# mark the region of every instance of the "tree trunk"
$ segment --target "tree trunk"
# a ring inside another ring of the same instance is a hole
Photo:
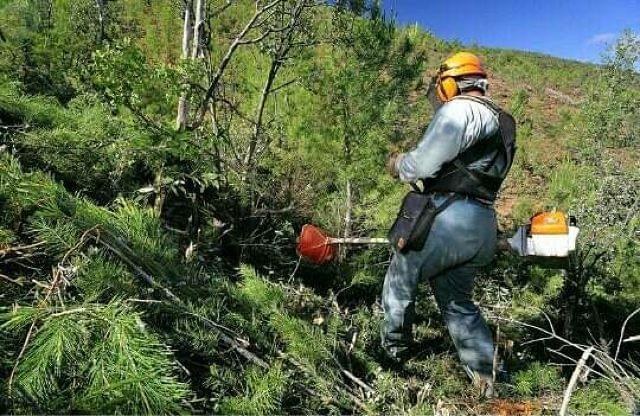
[[[190,47],[192,35],[193,33],[191,21],[191,4],[187,3],[185,6],[182,47],[182,59],[184,60],[189,58],[190,54]],[[187,92],[186,90],[187,86],[183,84],[183,90],[179,98],[176,125],[176,130],[183,131],[186,127],[189,109]]]
[[[353,207],[352,188],[352,184],[350,180],[347,180],[346,186],[345,207],[344,226],[343,237],[346,238],[350,237],[352,233],[352,215]],[[347,245],[342,245],[340,255],[342,261],[346,258]]]
[[[205,56],[202,49],[202,37],[204,26],[205,6],[205,0],[196,0],[194,11],[195,9],[195,18],[193,30],[193,43],[191,51],[191,55],[192,59],[201,58]]]
[[[352,194],[353,192],[351,179],[347,177],[346,186],[345,205],[344,228],[343,236],[346,238],[351,236],[352,232],[352,221],[353,201]],[[343,102],[342,113],[343,117],[342,121],[344,130],[343,143],[343,147],[345,164],[347,167],[351,165],[352,159],[350,138],[351,138],[349,122],[350,118],[346,102]],[[345,244],[340,251],[340,260],[342,261],[346,258],[347,248]]]
[[[267,79],[263,87],[259,103],[256,112],[254,129],[244,161],[244,166],[245,172],[243,176],[246,180],[247,175],[252,169],[253,160],[257,144],[258,143],[262,128],[262,122],[264,115],[265,105],[280,66],[277,59],[273,59],[270,68]]]
[[[99,30],[97,42],[100,44],[103,42],[105,33],[105,24],[104,19],[105,21],[104,10],[105,5],[104,2],[106,0],[96,0],[96,6],[98,13]]]
[[[47,18],[46,29],[51,29],[53,26],[53,0],[49,0],[47,4]]]
[[[156,218],[161,218],[162,212],[166,196],[166,190],[163,185],[163,169],[161,166],[156,173],[154,181],[154,189],[156,194],[154,204],[154,214]]]

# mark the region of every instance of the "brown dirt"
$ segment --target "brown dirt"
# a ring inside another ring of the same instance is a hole
[[[478,404],[477,401],[465,401],[460,403],[450,404],[441,402],[436,405],[436,414],[445,415],[467,414],[501,416],[530,416],[544,414],[551,414],[557,411],[556,404],[558,399],[547,397],[541,399],[523,400],[501,399],[502,398],[494,399]]]

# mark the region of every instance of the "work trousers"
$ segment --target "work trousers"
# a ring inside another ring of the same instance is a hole
[[[446,325],[462,362],[472,370],[486,376],[492,375],[493,345],[492,335],[478,308],[472,301],[472,293],[477,270],[491,261],[494,255],[496,246],[496,220],[493,208],[472,199],[463,199],[454,202],[436,217],[423,249],[404,253],[395,252],[385,278],[382,296],[385,317],[382,332],[382,344],[391,355],[406,348],[411,338],[411,332],[414,319],[416,294],[419,281],[429,281]],[[436,206],[446,201],[447,195],[435,195]]]

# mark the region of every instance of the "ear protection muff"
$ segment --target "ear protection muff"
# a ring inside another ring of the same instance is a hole
[[[437,81],[436,90],[439,98],[442,102],[446,102],[450,100],[459,94],[459,90],[456,82],[453,77],[443,77],[439,76]]]

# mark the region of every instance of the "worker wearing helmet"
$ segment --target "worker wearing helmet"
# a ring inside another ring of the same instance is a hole
[[[386,274],[382,296],[385,318],[382,334],[382,343],[388,355],[396,361],[406,356],[411,336],[417,286],[421,280],[429,281],[449,332],[467,372],[483,389],[488,396],[493,392],[493,361],[494,349],[492,335],[478,308],[472,301],[474,278],[479,268],[488,264],[493,258],[496,245],[496,220],[493,205],[497,193],[511,165],[515,150],[515,126],[513,118],[500,109],[485,96],[488,87],[487,76],[481,60],[471,53],[461,52],[444,61],[429,91],[435,96],[436,112],[424,135],[415,149],[405,154],[393,155],[389,158],[388,168],[393,176],[407,183],[423,182],[425,192],[430,193],[437,207],[455,195],[455,200],[436,216],[424,245],[421,249],[407,252],[396,251]]]

